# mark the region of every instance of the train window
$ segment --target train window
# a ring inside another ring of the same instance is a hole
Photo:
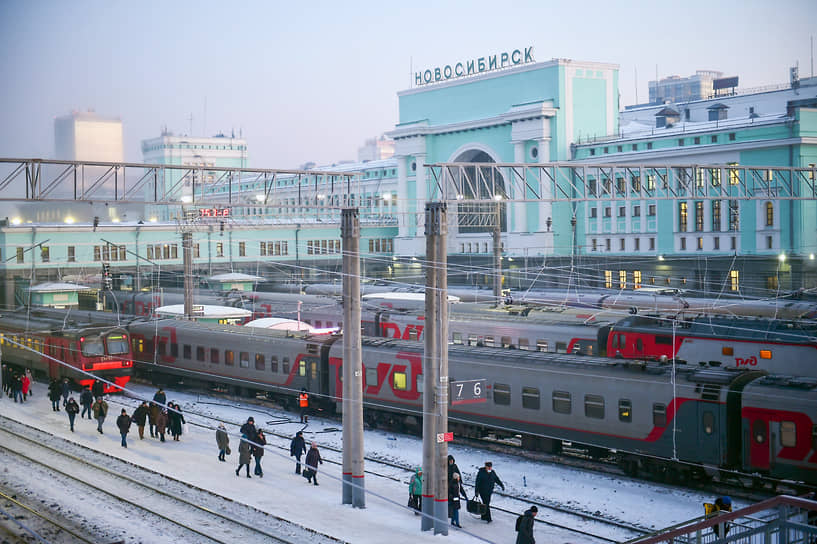
[[[476,335],[470,334],[468,336],[468,345],[471,346],[476,346],[478,340]]]
[[[288,357],[283,357],[282,362],[282,372],[285,374],[289,374],[290,370],[290,362]]]
[[[452,336],[454,345],[459,345],[463,344],[462,335],[462,333],[456,332],[454,332]]]
[[[655,338],[655,344],[670,345],[672,345],[672,336],[658,335]]]
[[[197,346],[196,353],[196,360],[202,362],[206,361],[205,360],[205,348],[202,346]]]
[[[317,328],[321,328],[322,322],[321,320],[315,320],[315,322],[314,326]]]
[[[483,341],[484,345],[490,347],[494,347],[495,345],[493,336],[486,336]]]
[[[87,357],[104,355],[104,346],[100,337],[85,337],[83,341],[81,341],[81,354]]]
[[[145,351],[144,340],[145,339],[140,338],[138,339],[133,339],[134,352],[135,351],[139,353],[143,353]]]
[[[265,369],[265,356],[262,354],[255,354],[255,369],[260,371],[264,371]]]
[[[561,353],[563,354],[567,353],[567,344],[563,342],[556,342],[556,353]]]
[[[317,362],[313,360],[314,361],[310,361],[310,375],[311,379],[316,380],[317,380],[318,376],[317,366]]]
[[[603,396],[597,395],[585,395],[584,401],[585,403],[585,416],[589,418],[604,419],[604,413],[605,409]]]
[[[640,338],[639,337],[636,341],[636,350],[639,352],[643,352],[644,348],[643,345],[643,340]]]
[[[771,359],[772,357],[772,351],[770,350],[760,350],[760,358],[763,359]]]
[[[708,435],[712,435],[715,431],[714,418],[714,414],[710,411],[706,411],[703,413],[702,420],[704,433]]]
[[[185,344],[184,346],[183,344],[183,358],[188,360],[192,358],[192,349],[191,345],[189,345]]]
[[[753,440],[758,444],[762,444],[766,442],[767,436],[767,430],[766,423],[762,420],[755,420],[752,425],[752,430]]]
[[[522,350],[530,350],[530,346],[529,341],[527,338],[519,338],[519,349]]]
[[[365,386],[371,386],[378,387],[378,376],[376,367],[370,368],[365,368]]]
[[[307,370],[306,361],[302,360],[299,363],[299,376],[304,377],[306,376]]]
[[[249,356],[248,352],[240,352],[240,367],[243,368],[248,368],[249,366]]]
[[[172,357],[177,358],[178,356],[178,344],[174,344],[176,343],[170,345],[170,353]]]
[[[724,346],[723,348],[722,346],[722,355],[729,356],[733,356],[734,352],[733,347],[729,346],[731,347]]]
[[[618,412],[619,420],[623,422],[632,422],[632,404],[631,400],[627,399],[619,399],[618,408]]]
[[[548,342],[545,340],[537,340],[536,347],[536,351],[541,352],[547,352],[548,350]]]
[[[270,361],[270,365],[272,373],[273,372],[278,372],[278,360],[277,356],[271,356]]]
[[[796,427],[794,422],[790,421],[782,421],[780,424],[780,442],[782,447],[796,447]]]
[[[407,374],[404,372],[393,372],[393,386],[395,390],[406,390],[407,386]]]
[[[527,387],[522,387],[522,404],[523,408],[538,410],[540,407],[540,394],[539,389],[535,388]]]
[[[419,339],[419,332],[417,328],[412,326],[408,329],[409,336],[409,340],[415,340],[415,341]]]
[[[121,334],[109,334],[105,339],[108,354],[112,355],[128,353],[129,347],[127,335]]]
[[[225,350],[225,365],[230,366],[234,366],[234,352],[231,350]]]
[[[552,395],[552,408],[555,413],[570,414],[572,410],[571,403],[571,394],[568,392],[558,391],[554,391]]]
[[[494,383],[493,388],[493,399],[495,404],[504,405],[510,405],[511,401],[511,390],[510,386],[506,384],[502,384]]]
[[[416,389],[421,395],[424,391],[424,379],[422,375],[416,375],[415,378],[416,385]]]
[[[512,343],[511,341],[511,337],[507,336],[502,336],[501,339],[501,347],[506,348],[507,348],[511,347]]]
[[[219,350],[215,348],[211,348],[210,353],[210,362],[213,364],[219,364],[220,362],[220,352]]]
[[[662,404],[653,404],[653,425],[660,427],[665,427],[667,424],[667,420],[666,405]]]

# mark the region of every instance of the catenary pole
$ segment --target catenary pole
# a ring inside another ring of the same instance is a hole
[[[359,241],[360,233],[359,212],[358,208],[347,208],[342,210],[341,228],[343,257],[343,386],[342,393],[343,435],[342,503],[365,509],[363,426],[362,388],[363,384],[360,293],[360,264]]]
[[[183,228],[182,237],[184,289],[184,313],[185,319],[192,319],[193,313],[192,309],[193,295],[192,249],[192,233],[189,225],[185,224]],[[188,221],[185,217],[184,221]]]
[[[430,213],[431,203],[427,203],[425,219],[426,251],[425,267],[426,283],[425,301],[426,309],[425,349],[423,359],[423,461],[421,530],[426,531],[434,529],[435,501],[436,446],[437,422],[436,391],[438,366],[435,355],[438,349],[437,326],[437,279],[435,259],[438,240]]]

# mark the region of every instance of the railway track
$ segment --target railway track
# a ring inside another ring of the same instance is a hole
[[[315,542],[328,544],[340,542],[335,539],[218,495],[84,447],[0,416],[0,459],[20,459],[32,469],[17,481],[26,488],[36,487],[37,481],[47,480],[50,491],[57,485],[73,489],[76,496],[82,498],[84,515],[87,519],[88,502],[101,501],[107,506],[102,512],[111,512],[111,503],[122,505],[120,510],[130,523],[147,524],[165,539],[171,538],[180,542],[198,542],[233,543],[237,541],[285,543]],[[107,539],[86,542],[112,542],[129,533],[113,527],[103,527],[111,521],[103,519],[82,522],[82,516],[72,515],[70,506],[51,504],[60,510],[61,515],[84,527],[85,537],[102,533],[108,535]],[[48,512],[37,512],[47,517]]]
[[[0,542],[47,542],[51,544],[66,542],[89,544],[99,544],[96,540],[83,536],[81,528],[76,527],[74,523],[54,512],[45,512],[42,505],[35,502],[19,500],[15,493],[10,494],[0,490]]]

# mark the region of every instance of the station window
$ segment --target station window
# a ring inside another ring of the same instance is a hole
[[[554,391],[552,395],[552,408],[554,413],[571,414],[572,409],[571,404],[571,395],[569,392],[559,391]]]
[[[407,389],[407,376],[405,372],[393,372],[393,386],[395,390],[403,391]]]
[[[19,265],[19,263],[24,263],[24,248],[20,247],[16,247],[16,261]],[[98,260],[100,259],[96,259],[94,260]]]
[[[196,353],[196,357],[197,361],[204,362],[205,360],[205,348],[201,346],[197,346]]]
[[[211,348],[210,353],[210,362],[213,364],[219,364],[220,360],[220,352],[219,350],[215,348]]]
[[[780,424],[780,443],[782,447],[796,447],[796,427],[794,422],[788,421],[782,421]]]
[[[665,427],[667,424],[667,420],[666,405],[662,404],[653,404],[653,425],[660,427]]]
[[[584,401],[585,403],[585,416],[589,418],[600,419],[604,419],[604,398],[599,395],[585,395]]]
[[[494,383],[493,388],[493,399],[495,404],[504,405],[510,405],[511,401],[511,389],[509,385],[505,384]]]
[[[234,352],[231,350],[225,350],[225,365],[230,366],[234,366]]]
[[[249,366],[249,353],[247,352],[240,352],[240,367],[243,368],[248,368]]]
[[[535,388],[527,387],[522,387],[522,404],[523,408],[538,410],[540,407],[540,394],[539,389]]]
[[[370,368],[366,368],[365,373],[365,385],[367,386],[378,387],[378,375],[376,366]]]
[[[619,420],[623,422],[632,422],[632,404],[631,400],[627,399],[620,399],[618,407]]]
[[[265,370],[265,356],[262,354],[255,354],[255,369],[261,371]]]
[[[74,262],[76,261],[75,254],[75,246],[68,246],[67,249],[67,258],[68,262]]]

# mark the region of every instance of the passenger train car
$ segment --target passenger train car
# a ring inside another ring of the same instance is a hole
[[[599,456],[614,455],[625,471],[665,479],[707,477],[727,469],[762,477],[785,478],[817,486],[817,378],[767,376],[765,372],[693,366],[677,367],[661,363],[515,350],[498,357],[495,349],[453,345],[449,347],[449,374],[451,381],[485,378],[488,392],[487,402],[449,407],[449,429],[457,436],[482,436],[489,432],[502,436],[521,436],[524,448],[560,452],[565,442]],[[323,410],[341,410],[342,339],[339,335],[321,336],[167,320],[149,323],[132,322],[129,327],[140,366],[159,380],[172,378],[214,386],[230,385],[239,393],[267,392],[269,396],[293,407],[298,392],[304,387]],[[422,349],[416,342],[368,337],[363,342],[365,421],[372,426],[385,425],[417,431],[422,428]]]
[[[117,392],[130,381],[133,364],[129,336],[126,330],[121,327],[85,325],[79,326],[72,324],[64,326],[64,319],[54,319],[38,312],[5,312],[0,317],[0,340],[3,362],[11,365],[21,371],[26,368],[31,369],[35,376],[43,376],[53,379],[69,378],[76,386],[92,385],[97,376],[116,385],[104,384],[105,392]]]

